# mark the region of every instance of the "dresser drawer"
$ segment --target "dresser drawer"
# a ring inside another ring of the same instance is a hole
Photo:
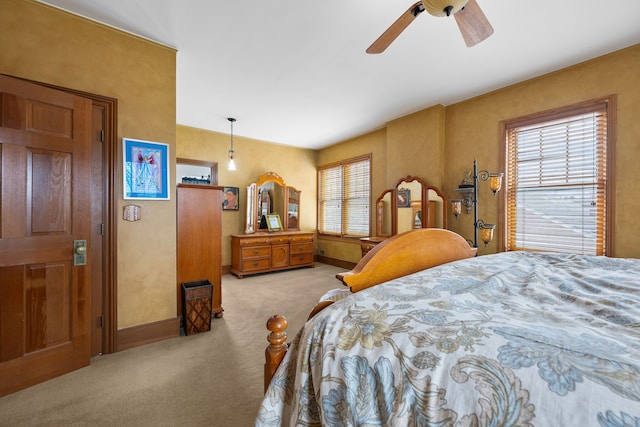
[[[246,260],[242,262],[242,272],[249,272],[259,270],[266,270],[270,269],[270,258],[264,259]]]
[[[249,258],[270,257],[270,252],[271,246],[254,246],[252,247],[242,247],[242,259],[244,260]]]
[[[272,245],[281,244],[288,244],[290,239],[289,238],[288,236],[278,236],[276,237],[271,237],[270,242]]]
[[[290,265],[292,266],[310,264],[313,262],[313,254],[309,252],[305,253],[292,254],[290,256]]]
[[[293,241],[290,245],[290,252],[292,255],[296,254],[307,253],[312,253],[313,249],[313,244],[312,242],[304,243],[293,243]]]
[[[248,238],[240,239],[238,240],[238,244],[243,247],[246,246],[251,246],[270,245],[271,241],[272,240],[268,237],[260,237],[256,238]]]
[[[313,242],[313,234],[306,234],[304,235],[300,235],[292,236],[290,237],[290,241],[293,245],[293,243],[306,242]]]

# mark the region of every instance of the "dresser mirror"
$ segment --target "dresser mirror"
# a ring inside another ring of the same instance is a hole
[[[286,195],[287,205],[286,229],[290,230],[299,230],[299,220],[300,198],[301,192],[293,187],[286,187],[287,197]]]
[[[388,237],[417,228],[447,228],[447,205],[445,197],[438,188],[431,186],[426,186],[419,177],[408,176],[399,180],[393,189],[384,190],[376,201],[376,237]]]
[[[267,215],[279,215],[284,230],[299,230],[300,191],[286,185],[282,177],[273,172],[269,172],[260,176],[258,180],[247,187],[247,209],[245,233],[248,234],[263,231],[268,231],[267,220],[266,222]]]
[[[417,228],[426,228],[426,223],[421,219],[424,211],[425,212],[426,189],[422,180],[417,177],[409,176],[398,181],[395,187],[396,195],[396,233],[399,234]]]
[[[376,235],[380,237],[390,237],[395,234],[395,221],[393,220],[396,216],[391,213],[395,210],[395,199],[393,190],[385,190],[376,201]]]
[[[427,227],[432,228],[440,228],[447,229],[447,205],[445,197],[437,187],[427,186],[427,202],[429,217]]]

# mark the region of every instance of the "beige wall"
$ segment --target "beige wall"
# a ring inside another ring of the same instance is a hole
[[[617,139],[615,147],[615,205],[614,255],[622,257],[640,257],[640,223],[634,218],[640,207],[640,201],[634,188],[640,157],[640,82],[638,75],[640,68],[640,44],[636,46],[553,73],[447,107],[446,114],[445,187],[443,191],[450,198],[454,196],[453,190],[462,180],[465,168],[472,167],[473,159],[477,157],[479,169],[498,170],[500,149],[499,132],[499,122],[505,120],[617,93]],[[490,223],[498,220],[498,204],[485,183],[480,184],[479,217]],[[473,237],[472,219],[463,214],[459,221],[449,217],[449,228],[468,237]],[[488,249],[481,248],[480,253],[494,252],[496,246],[493,242]]]
[[[615,211],[614,256],[640,258],[640,224],[635,217],[640,208],[640,200],[634,192],[636,170],[640,161],[640,82],[637,76],[640,65],[640,44],[611,54],[446,107],[435,106],[390,122],[386,128],[319,151],[320,164],[373,151],[372,168],[374,178],[372,196],[373,202],[383,190],[392,187],[402,176],[413,175],[422,178],[426,184],[439,187],[449,200],[460,197],[454,190],[463,179],[465,170],[472,169],[473,160],[477,158],[479,168],[498,172],[501,143],[499,139],[499,123],[504,120],[613,94],[617,95],[618,102],[615,150],[615,190],[613,207]],[[498,222],[498,198],[493,197],[486,183],[479,184],[479,217],[488,223]],[[320,243],[328,256],[353,261],[359,258],[356,250],[346,251],[343,247],[356,245],[328,240]],[[457,220],[449,213],[447,227],[469,239],[473,239],[473,216],[464,214]],[[478,253],[483,254],[496,252],[498,235],[486,249],[482,244]],[[380,174],[386,177],[384,185],[380,187]]]
[[[231,264],[231,234],[243,234],[245,228],[246,206],[246,187],[267,172],[274,172],[281,176],[287,185],[301,190],[300,230],[315,231],[316,221],[316,151],[296,148],[237,136],[235,132],[243,125],[239,117],[234,127],[234,148],[237,171],[227,171],[227,154],[230,147],[230,135],[184,126],[177,126],[177,157],[218,163],[218,185],[225,186],[239,187],[240,205],[238,211],[223,211],[222,265],[227,266]]]
[[[175,158],[176,118],[175,99],[175,50],[143,40],[30,0],[0,0],[0,73],[118,99],[118,145],[123,137],[169,143],[172,164]],[[142,220],[130,223],[123,221],[117,214],[117,325],[121,328],[172,318],[176,314],[175,193],[172,186],[171,201],[135,201],[142,209]],[[116,187],[117,212],[122,212],[122,167],[119,159]]]
[[[372,205],[383,191],[393,187],[401,180],[410,175],[419,177],[428,185],[442,187],[443,177],[445,107],[438,105],[389,122],[385,128],[332,146],[319,151],[318,164],[322,165],[370,153],[372,157],[371,171],[372,175]],[[362,256],[359,241],[350,241],[319,238],[318,245],[324,256],[351,262],[358,262]],[[371,224],[372,234],[375,234],[375,209],[371,209]]]

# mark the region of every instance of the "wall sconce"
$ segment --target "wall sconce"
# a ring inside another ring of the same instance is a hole
[[[462,213],[462,204],[467,208],[467,213],[470,214],[473,208],[474,218],[474,236],[473,247],[478,247],[478,232],[480,231],[482,241],[487,245],[492,241],[495,228],[495,224],[485,224],[484,221],[478,218],[477,206],[478,202],[478,180],[489,181],[490,188],[495,196],[500,191],[502,184],[503,173],[489,173],[487,170],[477,171],[477,162],[474,158],[473,171],[473,177],[467,172],[462,184],[455,190],[463,194],[463,199],[453,199],[451,202],[451,209],[456,218]]]
[[[460,199],[452,199],[451,203],[452,212],[457,220],[458,217],[462,211],[462,200]]]
[[[495,224],[487,224],[480,221],[478,222],[482,222],[479,225],[481,233],[481,238],[485,245],[486,246],[492,241],[495,228]]]
[[[489,177],[490,189],[492,190],[494,197],[495,197],[498,191],[500,191],[502,184],[502,179],[504,175],[504,173],[489,173]]]
[[[237,120],[234,118],[227,118],[231,125],[230,142],[230,149],[228,152],[229,161],[228,166],[228,170],[232,171],[236,171],[236,166],[234,158],[233,139],[233,123]]]

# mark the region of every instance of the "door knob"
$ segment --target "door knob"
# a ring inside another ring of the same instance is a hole
[[[87,257],[87,250],[86,246],[87,242],[86,240],[74,240],[74,266],[86,265]]]

